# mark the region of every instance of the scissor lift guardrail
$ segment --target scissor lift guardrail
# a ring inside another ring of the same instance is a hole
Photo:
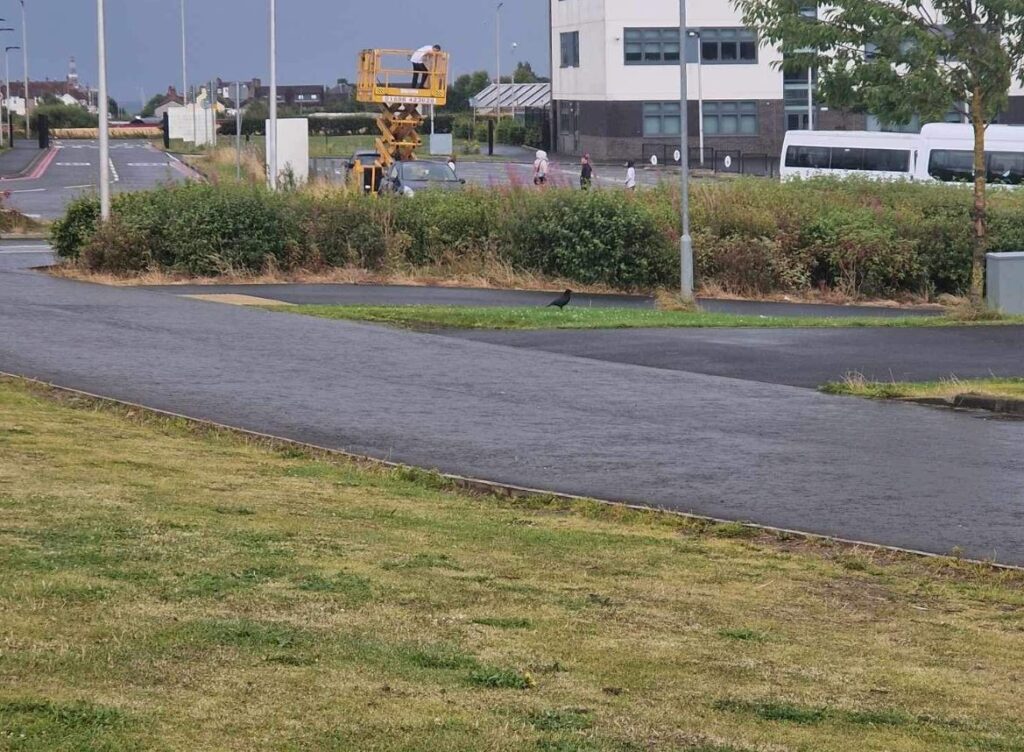
[[[381,113],[376,122],[381,134],[375,141],[379,159],[374,166],[356,165],[362,173],[364,187],[376,192],[380,184],[380,174],[395,162],[415,159],[415,151],[422,142],[417,130],[424,121],[420,106],[445,106],[447,98],[449,56],[443,51],[428,56],[427,72],[415,72],[409,60],[414,51],[395,49],[366,49],[359,54],[356,98],[359,102],[380,104]],[[425,79],[422,86],[413,86],[412,79],[414,72]],[[368,181],[365,171],[371,171]]]

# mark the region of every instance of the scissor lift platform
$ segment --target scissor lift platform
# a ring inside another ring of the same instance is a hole
[[[420,108],[428,105],[434,107],[446,105],[447,97],[449,56],[444,52],[433,53],[428,59],[426,72],[417,72],[425,79],[422,86],[413,86],[412,79],[414,72],[409,59],[415,51],[395,49],[366,49],[359,53],[356,98],[358,102],[379,104],[382,110],[377,122],[381,135],[375,140],[379,158],[374,166],[361,165],[363,171],[370,171],[370,175],[361,174],[363,185],[376,192],[381,182],[380,174],[395,162],[416,159],[415,152],[422,142],[417,130],[425,120]]]

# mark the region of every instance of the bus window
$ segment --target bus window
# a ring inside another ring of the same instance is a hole
[[[931,177],[941,181],[952,182],[973,181],[973,155],[970,151],[950,150],[933,150],[930,155],[928,172]]]
[[[863,169],[867,171],[886,172],[908,172],[910,168],[910,154],[909,150],[885,149],[864,149],[864,164]]]
[[[803,146],[789,146],[786,155],[786,167],[822,169],[829,169],[831,148],[827,147]]]
[[[1024,153],[1018,152],[992,152],[987,154],[988,161],[987,178],[988,182],[995,184],[1012,185],[1019,185],[1024,183]]]
[[[833,147],[831,157],[831,169],[838,170],[858,171],[863,170],[864,160],[864,149],[860,148]]]

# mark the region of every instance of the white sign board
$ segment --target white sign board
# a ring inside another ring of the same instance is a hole
[[[195,104],[190,104],[183,107],[172,107],[167,110],[170,139],[179,139],[185,142],[199,146],[216,143],[216,113],[211,109],[206,109]]]
[[[435,134],[429,135],[429,153],[432,155],[450,155],[454,153],[453,144],[453,138],[452,134]]]
[[[277,155],[278,185],[293,181],[296,186],[307,183],[309,175],[309,147],[308,120],[304,118],[286,118],[277,120]],[[270,121],[266,120],[266,133],[270,132]],[[270,175],[270,164],[267,169]]]

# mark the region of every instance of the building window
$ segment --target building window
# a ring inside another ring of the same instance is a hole
[[[703,105],[703,126],[705,135],[753,135],[758,133],[757,103],[753,101],[706,101]]]
[[[700,39],[701,59],[701,64],[748,64],[757,62],[758,46],[756,34],[751,30],[743,28],[709,28],[699,30]]]
[[[560,34],[561,56],[561,68],[580,67],[579,43],[579,31],[572,32],[564,32]]]
[[[681,131],[680,102],[674,102],[648,102],[643,104],[643,133],[644,137],[680,136]]]
[[[678,64],[680,59],[679,28],[624,28],[624,61],[626,65],[659,64]]]

